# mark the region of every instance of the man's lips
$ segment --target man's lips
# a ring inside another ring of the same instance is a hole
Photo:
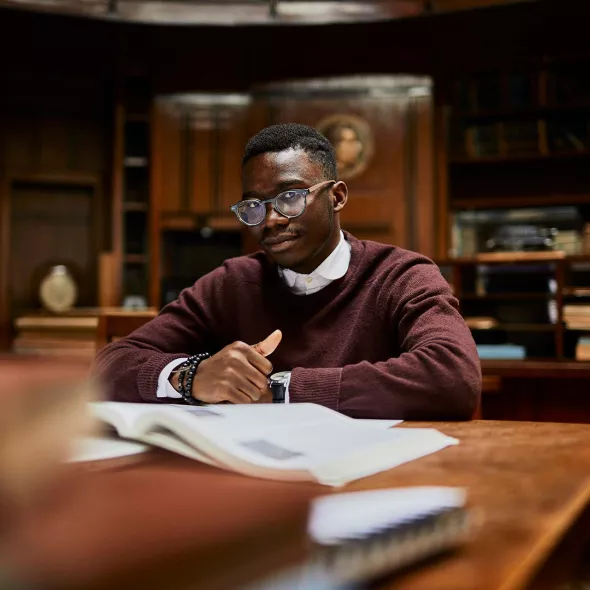
[[[300,236],[296,234],[280,234],[280,235],[266,238],[260,243],[264,246],[271,246],[298,239]]]

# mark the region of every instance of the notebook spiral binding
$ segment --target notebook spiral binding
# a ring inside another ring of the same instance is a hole
[[[333,545],[316,545],[310,567],[316,570],[324,571],[328,577],[340,584],[349,584],[393,573],[430,557],[438,555],[463,543],[471,536],[474,520],[472,513],[463,507],[455,507],[432,512],[394,526],[375,531],[363,537],[348,539]]]

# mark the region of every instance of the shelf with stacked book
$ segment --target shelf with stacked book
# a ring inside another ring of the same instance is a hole
[[[574,152],[587,151],[590,146],[590,85],[587,80],[590,73],[590,63],[587,59],[580,61],[542,61],[517,70],[478,72],[463,75],[450,83],[447,102],[451,108],[451,157],[457,157],[462,161],[483,156],[497,156],[501,158],[514,153],[525,153],[549,156],[563,151]]]
[[[475,211],[569,207],[577,210],[586,223],[590,222],[590,177],[586,172],[590,159],[590,90],[587,78],[590,68],[590,59],[574,61],[539,61],[517,71],[475,72],[464,74],[441,91],[448,106],[447,172],[448,176],[448,211],[450,220],[465,212]],[[451,221],[451,240],[454,221]],[[462,254],[453,250],[453,255]]]
[[[584,343],[590,332],[590,254],[570,255],[557,251],[540,252],[497,252],[468,257],[435,260],[451,285],[460,305],[460,309],[484,358],[515,359],[545,358],[555,360],[581,360],[577,352],[580,342]]]

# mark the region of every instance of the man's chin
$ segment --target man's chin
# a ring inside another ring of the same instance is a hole
[[[265,252],[268,258],[273,262],[279,266],[286,269],[292,269],[298,267],[302,263],[302,259],[300,255],[298,256],[291,252],[274,252],[270,251],[265,248]]]

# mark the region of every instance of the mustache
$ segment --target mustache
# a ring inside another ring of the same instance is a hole
[[[297,228],[289,228],[277,231],[272,231],[265,230],[262,235],[259,241],[262,243],[269,239],[274,239],[280,236],[286,236],[301,237],[304,233],[301,229]]]

